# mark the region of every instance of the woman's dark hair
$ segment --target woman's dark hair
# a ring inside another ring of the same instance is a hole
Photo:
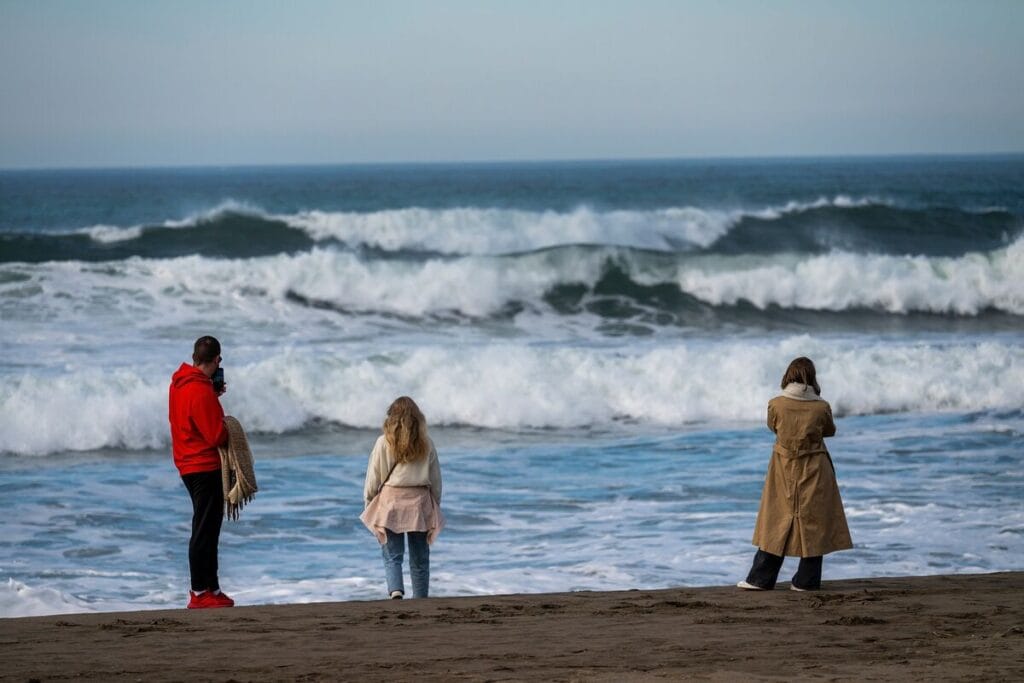
[[[790,362],[781,382],[781,388],[785,389],[788,384],[793,383],[799,383],[813,387],[816,393],[820,396],[821,392],[820,388],[816,380],[816,371],[813,363],[808,357],[799,357]]]
[[[211,336],[203,336],[196,340],[192,357],[193,362],[197,364],[214,362],[221,353],[221,347],[219,341],[215,338]]]

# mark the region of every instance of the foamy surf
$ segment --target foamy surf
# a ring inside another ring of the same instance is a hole
[[[1003,249],[953,258],[939,257],[868,255],[837,251],[823,255],[725,256],[660,255],[613,248],[570,247],[506,257],[431,258],[423,260],[365,258],[351,252],[320,248],[305,253],[245,259],[216,259],[194,256],[172,259],[135,259],[103,265],[75,262],[0,265],[0,309],[11,320],[89,310],[102,318],[128,313],[140,326],[187,316],[198,302],[244,320],[276,319],[286,309],[314,305],[322,318],[335,313],[400,315],[414,318],[453,314],[474,318],[508,314],[511,306],[554,317],[572,309],[552,305],[564,288],[574,288],[582,296],[617,297],[673,313],[678,305],[664,299],[638,299],[637,287],[672,287],[677,294],[716,308],[748,303],[760,309],[771,307],[833,312],[869,310],[898,314],[915,313],[974,316],[989,310],[1024,316],[1024,238]],[[626,279],[619,285],[605,281],[612,269]]]
[[[229,390],[222,403],[247,426],[257,455],[262,497],[222,536],[222,583],[240,604],[383,598],[379,548],[358,522],[367,453],[391,399],[412,394],[427,414],[444,466],[447,527],[432,568],[432,595],[733,584],[750,565],[749,539],[772,440],[763,413],[790,358],[810,355],[840,430],[829,444],[858,548],[827,559],[828,578],[983,571],[1020,567],[1022,398],[1024,203],[1019,189],[1024,157],[1011,158],[643,162],[446,166],[5,172],[0,187],[0,483],[6,505],[0,545],[1,614],[183,606],[186,595],[189,502],[168,452],[167,385],[197,337],[210,333],[222,339]]]
[[[777,380],[789,358],[808,354],[819,364],[825,395],[838,415],[868,415],[912,412],[1014,410],[1024,404],[1024,349],[1012,342],[866,343],[799,335],[785,339],[638,345],[635,349],[588,347],[553,348],[509,343],[421,346],[406,350],[348,346],[249,351],[265,358],[231,364],[230,389],[221,402],[252,431],[268,433],[294,433],[317,421],[368,429],[376,429],[387,406],[397,394],[415,395],[434,424],[508,430],[542,428],[578,428],[617,429],[616,425],[672,426],[686,424],[760,420],[767,400],[777,393]],[[4,433],[3,452],[26,455],[102,449],[149,449],[167,446],[166,395],[170,366],[157,368],[150,364],[145,369],[72,367],[41,382],[26,374],[0,376],[0,433]],[[977,386],[977,377],[987,377],[984,386]]]
[[[875,208],[907,213],[920,212],[922,221],[928,222],[928,207],[911,208],[881,197],[854,197],[839,195],[758,207],[700,206],[675,206],[647,209],[597,209],[583,204],[566,211],[467,206],[447,208],[413,207],[360,212],[311,209],[288,213],[270,212],[250,202],[227,199],[212,207],[181,218],[168,218],[155,223],[124,226],[100,224],[78,229],[69,234],[84,234],[100,245],[126,244],[164,232],[185,234],[201,252],[204,238],[229,224],[235,231],[247,223],[255,230],[276,226],[301,232],[315,243],[336,242],[352,248],[370,248],[393,252],[418,252],[454,255],[496,255],[518,253],[569,245],[590,244],[669,252],[683,252],[713,249],[717,242],[747,220],[770,224],[817,213],[824,227],[833,220],[831,212],[851,212],[849,220],[857,221],[853,212]],[[991,207],[981,210],[962,208],[963,215],[1006,215],[1006,207]],[[42,233],[52,239],[59,239],[62,233]],[[155,255],[145,250],[139,255]]]
[[[211,224],[231,213],[281,222],[306,232],[317,241],[336,240],[351,246],[367,246],[392,251],[424,251],[437,253],[486,255],[514,253],[574,244],[590,244],[670,251],[708,247],[746,217],[775,221],[785,216],[828,207],[846,209],[893,204],[877,197],[853,198],[841,195],[807,201],[792,200],[781,205],[756,208],[716,208],[685,206],[646,210],[622,210],[600,211],[583,205],[567,212],[470,207],[435,209],[416,207],[369,212],[303,211],[291,214],[275,214],[243,201],[227,200],[210,209],[179,219],[168,219],[155,226],[93,226],[79,230],[101,243],[135,240],[146,230],[191,228]]]
[[[0,583],[0,616],[9,617],[40,616],[45,615],[93,611],[86,604],[57,590],[45,587],[32,587],[8,577],[5,583]]]

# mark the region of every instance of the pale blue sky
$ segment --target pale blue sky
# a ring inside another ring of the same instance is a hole
[[[0,0],[0,167],[301,163],[987,152],[1024,151],[1024,0],[662,2],[652,0],[347,2],[300,0],[285,2],[85,0]]]

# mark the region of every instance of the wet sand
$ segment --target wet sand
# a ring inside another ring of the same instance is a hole
[[[903,680],[1024,681],[1024,572],[991,574],[828,581],[820,592],[793,593],[785,583],[772,592],[752,593],[729,587],[450,598],[420,600],[299,604],[196,611],[186,609],[0,619],[0,680],[266,681],[273,680],[587,681],[700,680]]]

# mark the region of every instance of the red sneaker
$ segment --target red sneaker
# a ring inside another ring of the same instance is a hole
[[[233,607],[235,604],[234,600],[222,592],[220,592],[212,595],[213,599],[217,601],[217,607]]]
[[[233,606],[235,602],[222,593],[217,596],[208,590],[198,594],[190,591],[190,599],[187,605],[187,609],[199,609],[229,607]]]

